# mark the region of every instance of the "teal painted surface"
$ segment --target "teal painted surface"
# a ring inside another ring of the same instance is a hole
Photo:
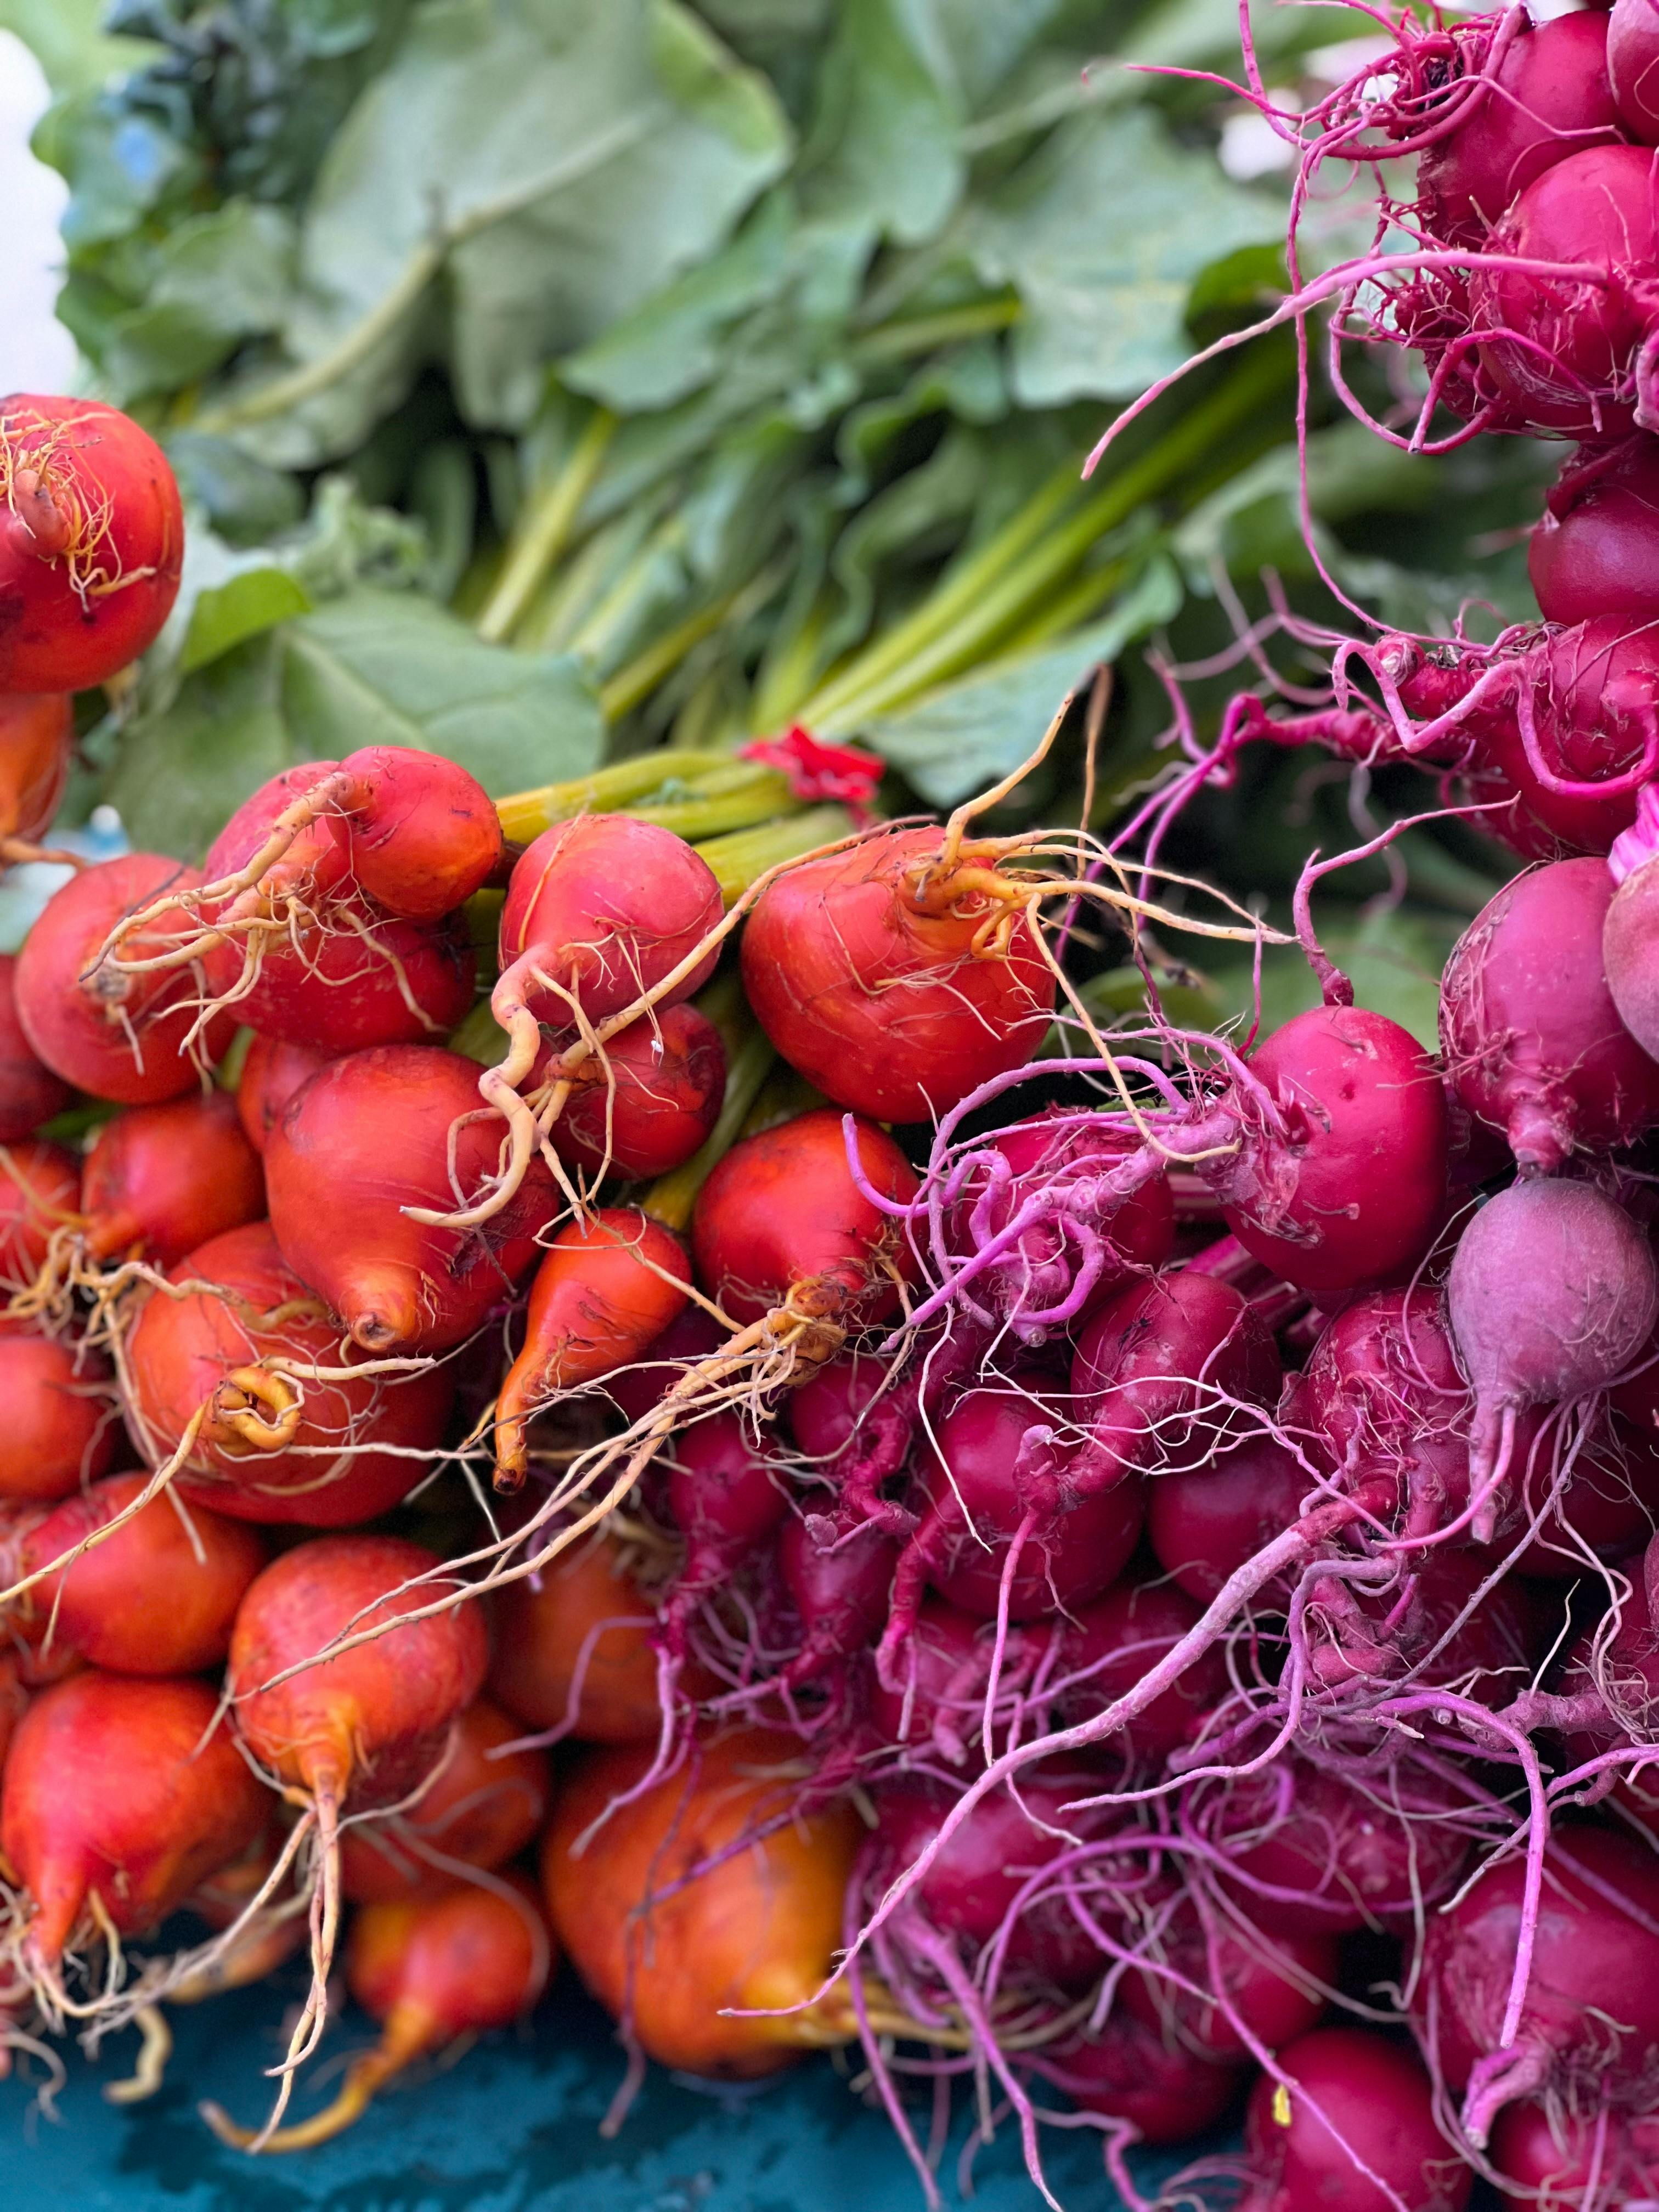
[[[621,2135],[607,2142],[597,2133],[622,2063],[603,2021],[578,1999],[555,1998],[529,2032],[476,2045],[447,2070],[424,2069],[385,2096],[349,2136],[310,2154],[258,2162],[219,2146],[196,2116],[197,2100],[212,2096],[249,2123],[258,2116],[285,1997],[268,1986],[173,2016],[178,2046],[163,2090],[146,2106],[118,2109],[102,2100],[100,2084],[126,2070],[135,2039],[123,2037],[99,2068],[74,2057],[56,2125],[31,2107],[31,2089],[18,2080],[0,2084],[1,2202],[64,2212],[921,2212],[921,2194],[882,2115],[860,2105],[828,2062],[816,2060],[757,2090],[708,2094],[654,2072]],[[1092,2135],[1049,2135],[1049,2179],[1066,2212],[1118,2212]],[[975,2161],[975,2212],[1036,2212],[1042,2202],[1023,2173],[1012,2129]],[[331,2034],[297,2112],[326,2100],[323,2069],[369,2040],[369,2023],[354,2013]],[[944,2174],[947,2203],[960,2203],[954,2183],[959,2125]]]

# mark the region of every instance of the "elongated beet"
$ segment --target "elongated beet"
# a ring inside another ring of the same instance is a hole
[[[555,1030],[573,1027],[578,1006],[588,1023],[604,1022],[662,981],[688,958],[722,919],[722,900],[714,872],[691,847],[667,830],[618,815],[588,815],[556,823],[534,839],[514,866],[501,918],[500,944],[501,976],[493,996],[499,1020],[520,1006]],[[716,957],[713,951],[656,1003],[660,1006],[692,995],[711,975]]]
[[[98,1259],[137,1254],[165,1269],[210,1239],[264,1214],[264,1181],[258,1157],[246,1139],[232,1098],[217,1091],[205,1097],[131,1109],[101,1125],[82,1165],[81,1204],[88,1249]]]
[[[478,1692],[488,1660],[481,1608],[424,1547],[398,1538],[345,1535],[316,1539],[290,1550],[263,1571],[245,1595],[234,1626],[227,1678],[238,1732],[252,1756],[308,1802],[317,1834],[311,1992],[289,2043],[289,2069],[313,2046],[326,2018],[327,1994],[339,1912],[339,1821],[343,1815],[390,1806],[413,1792],[441,1758],[452,1723]],[[331,1644],[355,1635],[368,1638],[327,1658],[322,1656]],[[449,1601],[424,1619],[411,1618],[422,1607]]]
[[[347,1942],[346,1981],[353,1998],[383,2026],[379,2045],[352,2061],[335,2101],[309,2119],[263,2137],[235,2127],[216,2105],[204,2107],[204,2115],[222,2139],[244,2148],[280,2153],[309,2148],[341,2133],[359,2118],[380,2087],[414,2060],[465,2036],[507,2026],[533,2008],[551,1972],[554,1952],[541,1909],[525,1878],[511,1875],[429,1898],[368,1903],[355,1916]]]
[[[105,682],[149,647],[161,628],[178,592],[184,549],[184,523],[177,484],[161,450],[130,417],[96,400],[15,392],[0,402],[0,481],[5,484],[7,513],[0,527],[0,601],[7,611],[0,632],[0,690],[70,692]]]
[[[523,1732],[516,1722],[485,1698],[478,1698],[456,1720],[436,1773],[407,1809],[356,1823],[341,1838],[341,1893],[352,1903],[393,1902],[441,1894],[475,1869],[493,1870],[515,1856],[538,1833],[545,1818],[550,1791],[546,1755],[539,1750],[504,1751]]]
[[[636,1360],[685,1306],[690,1270],[683,1247],[672,1232],[635,1207],[607,1208],[566,1224],[553,1239],[532,1287],[524,1346],[503,1383],[497,1405],[496,1453],[499,1486],[517,1487],[524,1479],[527,1454],[525,1426],[536,1409],[562,1391],[580,1389]]]
[[[832,1100],[873,1119],[906,1121],[938,1117],[990,1078],[1030,1060],[1046,1032],[1054,1004],[1054,977],[1022,916],[1005,945],[975,946],[990,908],[970,890],[944,907],[920,895],[921,878],[941,851],[938,830],[888,830],[841,852],[807,860],[781,873],[763,891],[745,926],[742,954],[744,986],[754,1012],[778,1050]]]
[[[843,1904],[860,1824],[843,1804],[788,1819],[793,1784],[776,1772],[799,1748],[794,1737],[745,1732],[698,1744],[679,1771],[629,1797],[651,1765],[653,1747],[594,1752],[568,1775],[542,1848],[541,1879],[554,1931],[586,1987],[660,2063],[703,2075],[747,2080],[779,2070],[805,2049],[849,2036],[852,2022],[802,2009],[824,1979],[842,1934]],[[586,1832],[614,1807],[591,1840]]]
[[[501,1124],[479,1109],[475,1063],[435,1048],[380,1047],[331,1061],[295,1095],[267,1144],[265,1164],[272,1228],[289,1264],[338,1314],[356,1343],[377,1354],[437,1352],[459,1344],[482,1323],[491,1307],[508,1297],[536,1255],[536,1236],[556,1212],[555,1185],[544,1164],[533,1160],[509,1203],[475,1231],[447,1228],[410,1218],[410,1206],[443,1212],[477,1195],[500,1168]]]
[[[1284,1124],[1284,1136],[1254,1130],[1255,1102],[1242,1106],[1243,1139],[1233,1158],[1205,1164],[1205,1178],[1222,1198],[1228,1227],[1249,1252],[1284,1279],[1322,1298],[1358,1290],[1408,1271],[1426,1254],[1443,1214],[1449,1156],[1446,1111],[1440,1077],[1431,1058],[1399,1024],[1357,1006],[1329,1006],[1295,1017],[1268,1037],[1250,1058],[1250,1073],[1270,1093]]]
[[[160,1496],[58,1572],[46,1577],[27,1595],[30,1633],[106,1670],[126,1674],[157,1675],[201,1672],[221,1662],[228,1652],[234,1619],[244,1593],[270,1555],[264,1538],[240,1521]],[[131,1474],[108,1477],[63,1503],[30,1530],[18,1548],[21,1572],[34,1574],[76,1550],[134,1504],[148,1478]]]
[[[227,1048],[235,1025],[234,1017],[221,1014],[210,1022],[195,1047],[186,1050],[185,1040],[195,1023],[204,979],[187,966],[144,972],[98,963],[106,939],[131,914],[171,892],[187,893],[201,884],[199,873],[163,856],[133,853],[85,869],[56,892],[28,933],[14,973],[15,1006],[24,1033],[40,1060],[64,1081],[98,1097],[127,1104],[152,1103],[182,1096],[201,1083],[201,1065],[210,1065]],[[184,908],[169,908],[125,943],[124,957],[133,963],[170,952],[181,934],[194,935],[194,920]]]
[[[681,1618],[691,1602],[725,1583],[747,1559],[767,1545],[788,1511],[789,1494],[782,1467],[770,1451],[753,1441],[736,1413],[723,1411],[691,1424],[674,1437],[667,1474],[666,1502],[671,1519],[686,1540],[686,1559],[665,1611],[671,1620]]]
[[[1601,1151],[1632,1141],[1659,1117],[1659,1069],[1621,1021],[1604,971],[1603,938],[1616,887],[1605,863],[1589,858],[1559,861],[1518,878],[1499,891],[1463,934],[1448,963],[1440,998],[1444,1060],[1459,1098],[1472,1115],[1503,1132],[1522,1167],[1553,1174],[1575,1151]]]
[[[441,1442],[454,1385],[445,1367],[356,1376],[351,1370],[368,1363],[355,1347],[342,1348],[339,1322],[285,1263],[268,1224],[252,1223],[226,1233],[186,1256],[171,1273],[176,1285],[201,1284],[181,1297],[151,1293],[133,1324],[127,1366],[130,1420],[149,1457],[157,1466],[185,1443],[193,1419],[200,1419],[178,1477],[183,1495],[239,1519],[325,1527],[346,1525],[386,1510],[419,1483]]]
[[[51,1974],[76,1932],[94,1889],[118,1935],[135,1936],[152,1928],[185,1898],[202,1878],[234,1858],[253,1841],[269,1816],[270,1796],[237,1752],[213,1689],[198,1680],[135,1678],[86,1670],[37,1694],[16,1729],[0,1789],[0,1842],[33,1904],[26,1943],[31,1961]]]
[[[739,1142],[718,1164],[700,1193],[692,1224],[693,1249],[700,1279],[735,1320],[752,1322],[788,1300],[799,1310],[848,1323],[878,1321],[897,1308],[901,1283],[914,1279],[917,1264],[903,1226],[864,1194],[850,1167],[841,1114],[820,1108]],[[903,1205],[916,1194],[917,1179],[894,1140],[869,1123],[855,1123],[854,1143],[862,1177],[882,1198]]]

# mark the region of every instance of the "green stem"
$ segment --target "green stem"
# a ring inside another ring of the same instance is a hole
[[[776,770],[742,763],[750,772],[745,781],[726,791],[708,791],[702,787],[684,800],[629,809],[634,817],[667,829],[689,842],[696,842],[737,831],[752,830],[792,811],[794,804],[787,776]]]
[[[717,631],[744,594],[742,586],[702,607],[665,632],[602,686],[599,696],[606,721],[615,722],[651,694],[697,644]]]
[[[631,117],[614,125],[535,177],[484,202],[466,215],[441,227],[416,249],[387,293],[327,354],[238,399],[199,416],[191,427],[206,433],[270,419],[324,392],[362,364],[416,304],[453,250],[483,231],[516,215],[624,151],[643,137],[648,126],[644,118]]]
[[[495,803],[506,837],[524,843],[553,823],[587,811],[621,811],[672,782],[690,783],[702,775],[730,767],[731,754],[718,750],[695,751],[665,749],[630,757],[595,770],[586,777],[573,779],[505,797]]]
[[[824,734],[845,734],[972,665],[1027,609],[1056,587],[1097,540],[1160,493],[1196,459],[1250,416],[1285,380],[1287,361],[1279,348],[1266,349],[1088,500],[1079,512],[1050,533],[947,627],[937,628],[924,647],[899,666],[854,689],[843,684],[827,708],[823,693],[804,709],[803,719]]]
[[[579,511],[598,473],[619,420],[602,407],[590,419],[561,469],[549,484],[536,493],[517,526],[507,561],[476,623],[478,634],[489,642],[501,641],[510,634],[568,540]]]
[[[755,827],[701,842],[696,848],[714,872],[726,905],[732,905],[757,877],[770,868],[848,835],[854,824],[845,808],[834,805],[819,806]]]
[[[979,600],[994,582],[1042,538],[1079,492],[1076,466],[1065,463],[1013,517],[910,614],[823,684],[801,706],[797,718],[812,726],[875,682],[907,665],[911,659]]]
[[[961,339],[1006,329],[1018,319],[1023,306],[1017,294],[1012,292],[948,310],[893,321],[876,328],[857,340],[852,349],[854,357],[876,362],[906,358]]]

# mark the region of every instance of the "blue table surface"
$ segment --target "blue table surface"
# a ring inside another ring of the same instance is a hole
[[[810,2212],[851,2205],[859,2212],[921,2212],[922,2195],[883,2114],[865,2106],[826,2058],[815,2058],[757,2088],[714,2090],[653,2070],[620,2135],[607,2142],[597,2131],[622,2069],[607,2022],[565,1981],[526,2030],[480,2041],[447,2068],[423,2067],[386,2092],[351,2132],[313,2152],[258,2161],[219,2145],[197,2116],[198,2100],[210,2096],[250,2124],[262,2114],[289,1989],[270,1984],[172,2015],[177,2045],[163,2088],[146,2105],[118,2108],[103,2100],[101,2084],[128,2071],[137,2039],[120,2036],[95,2065],[69,2051],[70,2080],[52,2120],[35,2107],[32,2086],[18,2077],[0,2084],[0,2159],[8,2179],[0,2201],[82,2212]],[[1119,2200],[1103,2177],[1097,2137],[1082,2130],[1046,2136],[1049,2182],[1067,2212],[1118,2212]],[[1036,2212],[1042,2201],[1024,2173],[1014,2130],[1006,2128],[975,2162],[972,2202],[979,2212]],[[298,2114],[327,2100],[337,2061],[372,2039],[370,2022],[349,2011],[331,2033],[295,2105]],[[966,2127],[964,2094],[962,2115],[941,2179],[947,2204],[957,2206],[956,2154]],[[1147,2178],[1184,2161],[1165,2154],[1146,2166]]]

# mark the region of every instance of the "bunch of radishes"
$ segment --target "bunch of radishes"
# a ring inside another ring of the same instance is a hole
[[[1353,999],[1314,934],[1310,867],[1296,920],[1325,1003],[1264,1038],[1182,1030],[1158,1006],[1103,1033],[1069,966],[1079,905],[1141,951],[1154,930],[1261,942],[1265,927],[1221,901],[1176,909],[1085,833],[879,822],[744,880],[648,819],[558,810],[521,849],[471,778],[435,756],[379,746],[279,775],[232,817],[200,872],[142,854],[76,871],[6,970],[0,1085],[5,1765],[0,2004],[18,2061],[140,2030],[131,2096],[161,2080],[169,2007],[283,1971],[304,1990],[264,2124],[211,2124],[252,2150],[299,2149],[344,2125],[412,2058],[532,2007],[560,1949],[616,2017],[632,2057],[739,2078],[854,2041],[928,2192],[955,2080],[975,2085],[975,2140],[1009,2118],[1040,2181],[1045,2129],[1096,2128],[1120,2191],[1140,2203],[1129,2152],[1245,2119],[1245,2151],[1199,2160],[1182,2185],[1274,2212],[1455,2212],[1484,2172],[1513,2204],[1635,2205],[1659,2191],[1658,1547],[1659,1321],[1644,1139],[1659,1119],[1659,1023],[1646,982],[1651,799],[1614,852],[1522,874],[1471,927],[1446,973],[1442,1057]],[[132,545],[76,570],[47,519],[71,504],[60,449],[8,466],[18,628],[105,624],[122,656],[154,637],[172,592]],[[324,2110],[283,2125],[299,2071],[323,2037],[342,1929],[348,1984],[383,2028]],[[125,526],[131,425],[67,409],[106,535]],[[79,1150],[40,1133],[78,1092]]]

